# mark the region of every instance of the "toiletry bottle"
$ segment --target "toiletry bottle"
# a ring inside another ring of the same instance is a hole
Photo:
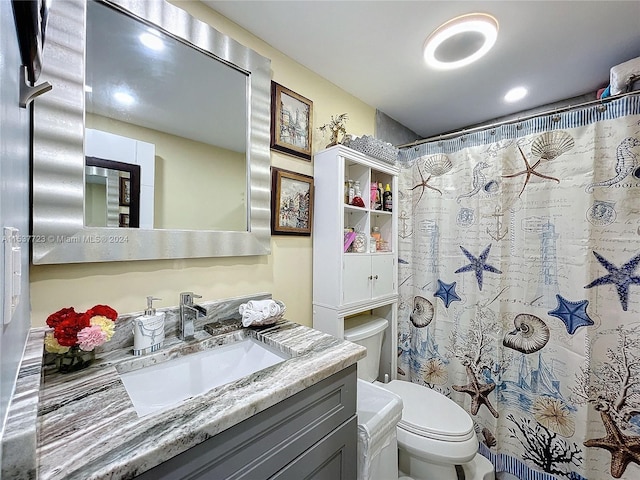
[[[375,182],[371,182],[370,185],[370,209],[373,210],[377,209],[378,198],[378,194],[377,183]]]
[[[147,308],[142,316],[134,319],[133,324],[134,343],[133,348],[133,355],[138,356],[150,353],[159,350],[163,345],[165,337],[165,313],[156,313],[156,309],[153,306],[153,301],[161,299],[150,296],[147,296]]]
[[[352,204],[354,196],[355,196],[354,185],[354,181],[350,179],[348,181],[349,188],[348,189],[348,204]]]
[[[380,230],[378,226],[374,226],[372,229],[371,237],[373,238],[373,246],[376,246],[370,251],[374,252],[379,250],[379,244],[381,239],[381,235]]]
[[[391,212],[392,210],[392,194],[390,188],[390,186],[387,182],[386,186],[385,191],[383,195],[383,210]]]
[[[383,188],[382,183],[378,183],[378,202],[376,208],[376,210],[382,210],[383,208]]]

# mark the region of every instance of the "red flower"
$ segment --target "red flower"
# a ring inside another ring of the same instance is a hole
[[[118,313],[112,308],[106,305],[97,305],[85,312],[89,319],[95,316],[103,316],[113,321],[117,320]]]
[[[68,318],[57,324],[57,325],[54,329],[54,335],[60,345],[70,347],[77,344],[77,335],[79,331],[86,327],[90,326],[89,317],[85,314],[77,314],[72,318]]]
[[[52,314],[47,318],[46,322],[49,327],[55,328],[59,324],[67,319],[72,318],[78,315],[75,311],[73,307],[67,307],[69,308],[64,308]]]

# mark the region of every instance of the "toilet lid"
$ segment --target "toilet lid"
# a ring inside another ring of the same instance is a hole
[[[401,397],[404,405],[402,418],[398,424],[399,427],[418,435],[446,441],[463,441],[469,439],[475,434],[472,419],[466,411],[449,398],[425,386],[405,381],[393,380],[383,386]]]

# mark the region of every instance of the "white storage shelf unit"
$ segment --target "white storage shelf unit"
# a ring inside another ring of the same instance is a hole
[[[381,379],[385,373],[395,378],[396,366],[397,324],[397,209],[388,212],[374,209],[370,196],[370,182],[382,183],[384,189],[388,183],[392,193],[396,199],[398,167],[375,159],[338,144],[315,155],[314,164],[313,278],[314,327],[341,339],[350,316],[370,313],[388,320],[389,326],[385,334],[381,365]],[[373,227],[379,227],[381,237],[386,243],[386,251],[367,251],[363,253],[344,253],[344,229],[352,228],[369,236]],[[346,204],[344,184],[347,180],[359,181],[364,208]]]

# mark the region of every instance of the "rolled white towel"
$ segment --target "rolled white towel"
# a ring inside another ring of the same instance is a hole
[[[279,315],[281,312],[280,306],[276,302],[272,300],[261,300],[257,301],[249,301],[247,304],[247,308],[256,311],[262,312],[265,316],[265,318],[272,317]]]
[[[279,304],[272,300],[253,300],[239,306],[239,312],[242,316],[242,323],[245,328],[252,325],[260,325],[265,323],[265,321],[276,317],[284,313],[284,309]]]

